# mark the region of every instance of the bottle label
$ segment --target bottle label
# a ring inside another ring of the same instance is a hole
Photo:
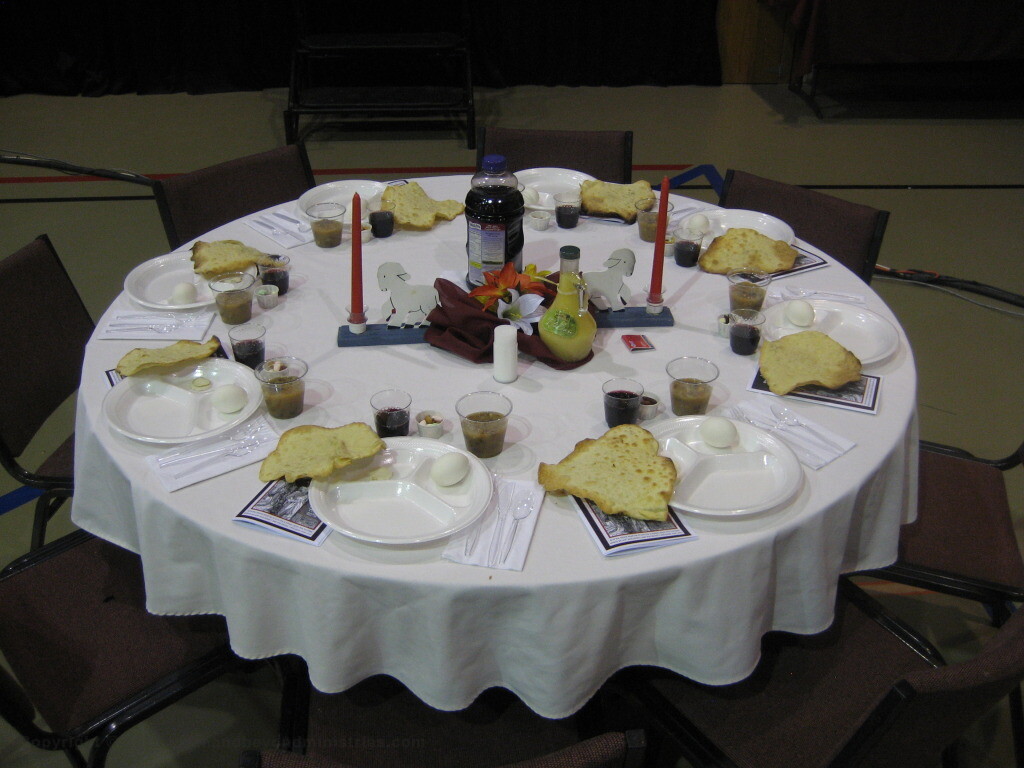
[[[521,219],[508,223],[483,222],[467,215],[467,252],[469,264],[468,280],[473,284],[481,284],[485,282],[483,273],[500,270],[506,263],[510,241],[514,239],[516,232],[521,232]],[[521,257],[517,254],[515,258],[517,271],[522,267],[518,262]]]
[[[569,338],[575,337],[578,332],[578,325],[575,318],[563,311],[548,312],[541,320],[541,324],[544,329],[552,334],[560,337]]]

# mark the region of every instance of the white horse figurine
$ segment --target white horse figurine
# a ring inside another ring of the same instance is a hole
[[[439,295],[432,285],[411,285],[407,282],[409,275],[398,262],[387,262],[378,267],[377,278],[379,289],[389,292],[388,299],[382,307],[382,313],[388,320],[387,327],[399,327],[407,325],[418,326],[426,324],[426,316],[439,302]]]
[[[631,296],[631,292],[624,282],[624,278],[632,275],[635,267],[636,257],[633,251],[628,249],[617,249],[604,262],[605,271],[585,272],[583,276],[591,295],[591,299],[599,298],[601,302],[594,302],[599,308],[617,311],[625,307]]]

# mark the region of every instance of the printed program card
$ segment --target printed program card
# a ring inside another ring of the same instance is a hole
[[[612,556],[636,551],[694,540],[698,538],[685,527],[675,510],[670,507],[668,511],[668,520],[664,522],[637,520],[620,514],[614,515],[605,515],[593,501],[574,496],[573,499],[579,510],[582,520],[602,554]]]
[[[818,386],[804,386],[784,396],[790,399],[802,400],[860,412],[877,414],[879,401],[880,377],[866,374],[862,374],[859,380],[833,390]],[[766,394],[772,394],[758,369],[748,391]]]
[[[272,532],[320,546],[332,530],[312,511],[308,499],[308,482],[289,483],[283,480],[269,482],[236,516],[235,520],[263,528]]]

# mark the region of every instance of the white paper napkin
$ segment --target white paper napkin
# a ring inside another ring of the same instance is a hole
[[[96,339],[152,339],[201,341],[208,331],[215,316],[215,312],[194,312],[190,313],[125,311],[117,313],[110,317],[97,332]]]
[[[767,431],[783,440],[794,452],[801,463],[813,469],[820,469],[844,454],[857,444],[828,429],[802,414],[795,416],[799,419],[800,425],[788,423],[775,414],[770,407],[774,404],[778,408],[785,406],[779,399],[763,397],[742,402],[729,409],[724,415],[752,424]]]
[[[544,495],[544,489],[535,482],[494,478],[495,490],[490,504],[480,520],[463,533],[451,539],[442,554],[444,558],[453,562],[509,570],[519,570],[523,569]],[[516,520],[515,514],[525,515]]]
[[[282,209],[252,217],[246,221],[248,226],[263,235],[270,238],[282,247],[287,249],[313,242],[314,237],[309,225],[298,220],[291,212]]]
[[[168,450],[146,458],[146,462],[157,475],[167,491],[171,492],[264,459],[276,446],[279,435],[264,417],[260,416],[245,423],[226,433],[185,445],[176,446]],[[162,466],[160,461],[181,457],[182,461]],[[195,457],[188,460],[184,457]]]

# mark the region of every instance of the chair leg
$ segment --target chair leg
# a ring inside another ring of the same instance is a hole
[[[38,549],[44,545],[47,525],[68,497],[69,491],[58,490],[45,492],[37,500],[30,543],[30,552]]]
[[[75,747],[70,747],[63,750],[69,761],[74,768],[87,768],[87,762],[80,752]]]
[[[1022,695],[1020,686],[1015,686],[1010,692],[1008,698],[1011,727],[1016,765],[1020,768],[1024,768],[1024,699]]]

